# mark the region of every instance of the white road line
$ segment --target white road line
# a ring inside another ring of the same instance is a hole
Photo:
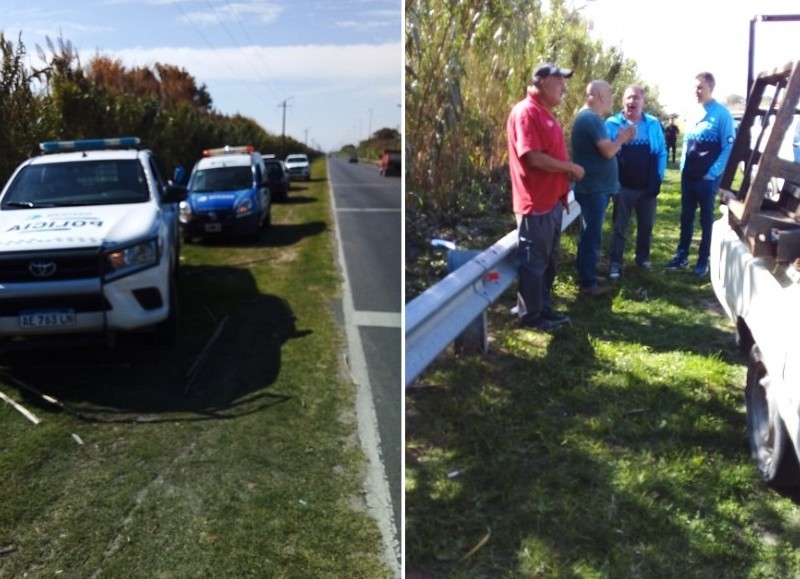
[[[368,509],[372,511],[383,538],[385,560],[395,571],[395,577],[399,579],[401,566],[401,547],[395,528],[391,496],[386,472],[381,459],[380,435],[366,360],[358,326],[353,322],[356,316],[351,286],[348,279],[341,234],[338,223],[334,219],[338,261],[343,278],[342,303],[348,347],[350,372],[357,387],[356,407],[359,437],[368,462],[365,486],[365,495]],[[332,211],[337,212],[333,183],[329,179],[329,189]],[[330,176],[330,165],[328,161],[328,173]]]
[[[373,327],[398,328],[402,328],[402,315],[398,312],[387,312],[365,311],[354,311],[353,323],[360,327],[368,326]]]
[[[377,208],[335,208],[336,213],[345,213],[349,212],[360,213],[399,213],[402,211],[399,209]]]

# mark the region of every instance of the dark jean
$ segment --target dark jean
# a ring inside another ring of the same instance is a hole
[[[553,309],[552,288],[555,279],[560,250],[561,227],[563,211],[562,205],[558,202],[553,210],[546,214],[538,215],[522,215],[518,230],[519,240],[517,254],[519,265],[519,280],[517,298],[519,320],[526,321],[536,319],[544,309]]]
[[[636,217],[636,239],[635,260],[639,265],[650,259],[651,243],[657,204],[657,197],[648,195],[644,189],[639,190],[622,187],[618,195],[613,197],[613,228],[609,251],[609,262],[623,266],[627,232],[631,216],[635,213]]]
[[[596,269],[601,249],[603,224],[610,197],[610,193],[576,193],[575,197],[581,208],[581,232],[579,238],[577,250],[577,258],[578,280],[581,288],[588,288],[597,285]]]
[[[690,179],[683,177],[681,183],[681,209],[680,238],[676,254],[683,259],[688,259],[689,249],[692,240],[696,209],[700,209],[701,240],[698,250],[697,264],[708,264],[710,252],[711,237],[716,203],[716,193],[721,179],[710,180],[704,179]]]

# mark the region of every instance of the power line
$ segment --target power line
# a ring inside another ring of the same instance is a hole
[[[250,45],[255,47],[257,45],[250,36],[247,30],[239,17],[237,9],[232,5],[230,0],[227,0],[227,2],[232,14]],[[256,55],[269,75],[269,66],[260,51],[256,51]],[[277,84],[279,91],[277,92],[271,87],[269,87],[277,98],[278,93],[286,93],[273,77],[271,81]]]
[[[220,51],[197,26],[192,19],[188,17],[181,7],[177,0],[172,0],[173,5],[176,7],[181,14],[184,20],[187,20],[192,26],[198,34],[214,52],[217,57],[222,61],[229,70],[233,71],[237,70],[220,54]],[[255,97],[265,103],[262,96],[253,89],[252,85],[237,75],[235,75],[237,81],[244,85]],[[215,11],[215,16],[217,16]]]

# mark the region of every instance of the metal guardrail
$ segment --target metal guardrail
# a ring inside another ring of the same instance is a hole
[[[518,264],[516,259],[517,231],[513,230],[490,247],[445,277],[406,305],[405,318],[405,386],[407,387],[479,316],[511,286],[518,276]],[[562,232],[580,215],[580,208],[571,191],[569,197],[569,209],[565,209],[562,221]]]

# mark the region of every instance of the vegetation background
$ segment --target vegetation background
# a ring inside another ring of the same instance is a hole
[[[312,159],[320,154],[290,136],[270,134],[252,119],[238,115],[224,115],[214,109],[212,96],[187,70],[161,62],[145,67],[127,68],[119,61],[96,53],[85,65],[70,41],[60,38],[54,41],[48,38],[46,47],[35,46],[39,67],[26,64],[33,59],[21,39],[14,44],[0,32],[0,48],[3,60],[0,74],[0,180],[4,183],[21,161],[37,153],[41,141],[128,136],[139,136],[144,146],[155,151],[168,168],[180,165],[189,170],[200,156],[203,148],[251,143],[258,151],[283,157],[292,152],[306,152]],[[393,129],[379,129],[358,147],[376,159],[378,150],[391,145],[398,149],[399,133]]]
[[[509,311],[516,301],[511,290],[488,309],[490,352],[482,357],[447,351],[406,392],[405,574],[408,579],[527,577],[726,577],[800,577],[800,512],[797,494],[774,492],[761,481],[749,458],[743,401],[744,369],[735,347],[733,328],[717,303],[708,279],[662,268],[675,249],[679,232],[680,191],[677,165],[670,162],[659,202],[650,272],[630,265],[604,298],[588,299],[577,296],[574,227],[565,232],[555,294],[573,323],[552,335],[519,328]],[[533,65],[545,60],[576,70],[567,97],[556,112],[567,132],[582,100],[582,89],[591,78],[607,78],[618,96],[631,81],[647,86],[629,58],[590,39],[587,22],[565,1],[512,0],[501,3],[414,0],[406,4],[406,300],[410,300],[447,274],[444,251],[430,246],[431,238],[453,239],[461,248],[485,248],[514,228],[508,179],[505,121],[512,105],[523,97]],[[665,119],[656,90],[649,90],[647,111]],[[610,238],[607,219],[603,248]]]

